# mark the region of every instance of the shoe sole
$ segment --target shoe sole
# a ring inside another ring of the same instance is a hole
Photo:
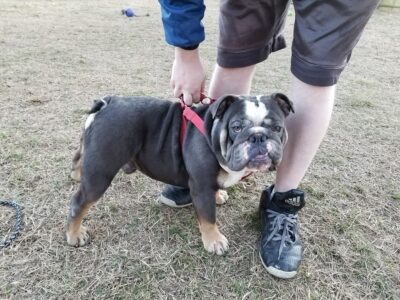
[[[270,266],[268,268],[264,262],[261,255],[261,252],[259,252],[259,256],[261,261],[267,272],[276,277],[283,279],[290,279],[296,276],[297,272],[298,271],[291,271],[289,272],[280,270]]]
[[[182,208],[187,207],[192,205],[192,202],[182,205],[177,205],[174,201],[167,198],[162,195],[160,195],[159,201],[164,204],[170,207],[177,208]]]

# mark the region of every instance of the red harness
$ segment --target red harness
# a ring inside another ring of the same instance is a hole
[[[205,135],[205,131],[204,122],[198,115],[195,111],[194,111],[187,105],[185,103],[183,99],[183,96],[180,97],[181,102],[182,114],[182,121],[180,133],[180,138],[181,148],[183,145],[184,136],[186,131],[188,121],[192,122],[195,127],[204,135]],[[202,100],[209,99],[210,102],[206,104],[212,104],[217,100],[208,97],[201,93],[201,97],[200,102],[203,104],[205,104]]]

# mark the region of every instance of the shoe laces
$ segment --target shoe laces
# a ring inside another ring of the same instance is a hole
[[[280,259],[284,246],[287,245],[287,246],[291,245],[295,242],[297,237],[294,231],[297,225],[297,214],[285,214],[277,212],[273,210],[268,209],[266,210],[269,219],[273,219],[271,226],[272,230],[270,234],[264,244],[265,247],[270,241],[281,241],[280,243],[278,259]]]

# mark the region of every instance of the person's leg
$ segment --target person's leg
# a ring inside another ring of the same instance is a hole
[[[292,76],[291,89],[290,87],[289,97],[293,102],[295,113],[288,116],[286,123],[289,138],[284,150],[284,155],[282,161],[277,170],[275,189],[276,192],[284,192],[292,189],[296,189],[304,176],[311,162],[317,151],[329,125],[334,103],[335,91],[335,85],[324,87],[310,85],[303,82],[294,76]]]
[[[377,4],[378,0],[359,1],[356,5],[345,0],[333,0],[329,3],[321,1],[293,0],[296,13],[292,54],[291,70],[293,74],[289,97],[294,103],[294,114],[288,117],[286,124],[288,132],[288,142],[284,150],[284,155],[282,161],[277,170],[276,184],[265,189],[262,194],[260,202],[260,215],[262,223],[262,230],[260,246],[260,258],[267,271],[280,278],[291,278],[296,275],[302,258],[302,248],[299,235],[299,230],[297,213],[305,204],[305,194],[297,188],[315,155],[328,127],[332,112],[337,81],[350,58],[350,54],[360,37],[363,29]]]
[[[379,0],[371,0],[359,2],[355,5],[349,3],[345,0],[336,0],[328,4],[323,2],[301,1],[293,1],[296,14],[296,19],[294,31],[294,38],[292,48],[292,59],[291,70],[293,74],[289,97],[293,101],[295,114],[289,116],[286,123],[289,136],[288,142],[285,148],[282,162],[278,168],[275,187],[275,191],[282,192],[297,188],[313,158],[324,136],[329,124],[333,107],[337,80],[350,58],[351,53],[361,35],[362,31],[376,7]],[[315,11],[320,11],[318,20],[313,15]]]
[[[246,95],[250,94],[251,84],[255,69],[255,65],[239,68],[223,68],[216,64],[210,84],[209,92],[209,96],[214,99],[216,99],[226,94]]]
[[[281,164],[277,167],[276,184],[265,189],[261,197],[260,206],[260,214],[262,225],[262,230],[260,246],[260,257],[263,264],[269,273],[280,278],[291,278],[296,275],[302,259],[302,248],[298,231],[297,214],[305,204],[304,192],[297,189],[309,166],[316,153],[329,125],[333,108],[335,92],[335,85],[323,87],[315,86],[304,83],[293,75],[289,95],[293,103],[295,113],[288,116],[286,120],[286,126],[288,133],[288,138]]]

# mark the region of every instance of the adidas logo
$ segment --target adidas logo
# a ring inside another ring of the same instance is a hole
[[[297,196],[297,197],[286,199],[285,198],[285,203],[286,203],[293,206],[297,206],[297,207],[301,205],[301,200],[300,196]]]

